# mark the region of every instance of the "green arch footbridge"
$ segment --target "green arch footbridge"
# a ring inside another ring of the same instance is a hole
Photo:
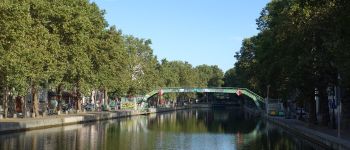
[[[163,88],[156,90],[154,90],[148,93],[144,96],[144,100],[147,101],[148,101],[149,98],[157,94],[161,91],[163,93],[235,93],[237,94],[238,93],[246,96],[252,99],[258,108],[262,108],[265,104],[264,98],[263,98],[257,94],[246,88],[230,87],[226,87],[224,88],[220,87],[200,88],[179,87],[165,87],[167,88]]]

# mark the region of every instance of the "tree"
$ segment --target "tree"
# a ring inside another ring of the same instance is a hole
[[[62,60],[64,68],[63,79],[55,78],[60,82],[65,83],[66,86],[70,87],[74,90],[74,94],[76,98],[76,105],[78,110],[81,110],[80,106],[82,93],[87,94],[93,87],[95,79],[94,81],[93,65],[91,61],[94,53],[96,55],[98,41],[98,37],[101,35],[103,30],[107,25],[103,17],[104,12],[99,9],[96,4],[83,0],[59,0],[50,2],[38,1],[42,3],[32,3],[32,16],[44,25],[51,35],[59,38],[59,42],[60,48],[64,51],[61,53],[56,53]]]
[[[220,87],[224,84],[223,77],[224,76],[223,72],[220,68],[219,69],[217,65],[213,65],[215,66],[211,66],[212,71],[212,75],[209,81],[208,82],[208,86],[211,87]]]
[[[309,104],[310,122],[316,123],[316,113],[314,97],[318,95],[320,102],[320,112],[323,124],[327,124],[329,117],[327,91],[327,87],[332,86],[337,84],[336,79],[339,68],[337,64],[346,64],[345,59],[341,59],[338,54],[345,55],[336,50],[339,43],[347,35],[336,33],[341,27],[335,25],[336,18],[347,11],[343,6],[349,5],[349,3],[344,1],[293,1],[283,0],[279,1],[271,1],[263,10],[257,21],[258,28],[261,32],[256,36],[244,40],[240,52],[236,54],[237,63],[235,64],[235,68],[237,75],[237,79],[247,87],[257,90],[262,89],[269,85],[272,87],[271,96],[286,99],[294,97]],[[343,15],[341,23],[347,22]],[[315,95],[315,89],[319,92]],[[339,35],[345,35],[340,38]],[[260,93],[264,93],[260,90]]]
[[[237,78],[238,75],[236,73],[235,68],[230,68],[232,69],[227,70],[224,75],[224,85],[222,86],[227,87],[241,87],[238,79]]]
[[[108,104],[108,92],[112,92],[114,96],[122,96],[127,90],[128,85],[127,80],[127,72],[124,68],[127,64],[127,55],[125,50],[124,52],[124,43],[121,31],[117,31],[115,25],[104,31],[99,38],[98,51],[94,54],[92,58],[93,70],[96,77],[96,83],[95,88],[101,88],[104,90],[105,100]]]
[[[8,95],[9,89],[14,88],[22,97],[26,95],[30,85],[33,92],[33,112],[38,116],[38,101],[35,94],[35,87],[43,81],[48,79],[53,71],[52,67],[55,61],[50,56],[49,52],[57,47],[57,40],[53,37],[49,35],[46,29],[31,18],[30,11],[30,5],[25,2],[12,2],[10,3],[5,3],[6,5],[1,8],[3,17],[5,22],[1,22],[3,39],[1,42],[3,47],[2,56],[3,61],[1,67],[2,73],[4,77],[3,81],[5,90],[4,99],[6,104]],[[5,117],[7,114],[7,108],[5,103]]]
[[[200,86],[207,87],[221,87],[223,84],[223,71],[216,65],[211,66],[205,65],[200,65],[196,67],[195,68],[195,69],[199,76],[199,81],[198,85]]]
[[[144,94],[152,89],[156,88],[158,85],[158,81],[157,77],[158,73],[156,67],[157,69],[157,60],[153,53],[153,52],[150,46],[151,40],[140,39],[132,36],[124,36],[125,49],[128,57],[127,68],[129,75],[128,79],[130,82],[128,93],[130,95],[135,95],[136,93],[140,94]]]

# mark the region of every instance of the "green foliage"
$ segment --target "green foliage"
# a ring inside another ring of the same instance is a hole
[[[209,87],[220,87],[224,84],[223,77],[223,71],[216,65],[211,66],[205,65],[200,65],[195,68],[199,76],[199,81],[198,85],[200,86]]]
[[[147,40],[136,38],[132,36],[125,36],[124,38],[125,46],[125,50],[127,54],[127,64],[126,68],[129,76],[125,79],[129,81],[129,87],[128,94],[131,95],[140,94],[144,94],[152,89],[156,88],[158,80],[157,77],[157,58],[153,55],[153,51],[150,46],[152,40]]]
[[[104,18],[104,11],[99,9],[95,3],[91,3],[87,0],[57,0],[53,1],[37,0],[30,0],[26,1],[5,1],[0,4],[0,88],[15,89],[19,95],[24,96],[29,88],[37,89],[41,86],[56,90],[59,85],[63,85],[63,90],[74,91],[78,95],[88,95],[92,90],[97,89],[107,91],[114,96],[141,95],[158,88],[165,87],[196,87],[223,86],[223,72],[216,66],[202,65],[194,68],[189,62],[163,60],[159,63],[151,47],[151,40],[138,38],[130,35],[124,35],[114,26],[108,27],[107,23]],[[175,99],[180,95],[174,94],[166,95],[169,99]],[[196,96],[193,94],[183,94],[186,98]]]
[[[253,37],[248,39],[244,39],[242,45],[241,49],[238,54],[236,52],[235,58],[237,59],[237,63],[235,65],[235,70],[238,75],[236,80],[238,80],[239,81],[241,86],[245,87],[249,87],[251,89],[255,91],[259,91],[257,79],[256,73],[257,74],[256,70],[257,66],[257,61],[255,56],[256,50],[256,44],[255,46],[256,37]]]
[[[115,96],[122,96],[127,90],[128,84],[127,80],[122,80],[128,78],[128,71],[123,67],[127,65],[127,54],[124,48],[124,43],[121,31],[117,31],[115,26],[112,26],[111,28],[103,32],[99,40],[100,40],[98,46],[99,51],[96,52],[96,54],[92,55],[93,71],[95,75],[96,82],[95,87],[99,87],[107,89],[112,92],[113,92]]]
[[[222,86],[227,87],[244,87],[240,85],[237,73],[236,74],[235,68],[232,68],[230,69],[229,70],[225,72],[223,80],[224,80],[224,85]]]

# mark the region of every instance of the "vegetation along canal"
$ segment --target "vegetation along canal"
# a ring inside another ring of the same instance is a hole
[[[15,149],[19,150],[24,149],[76,149],[80,150],[95,149],[119,149],[123,150],[132,149],[208,149],[212,150],[217,149],[223,150],[228,149],[236,149],[240,150],[251,149],[261,150],[266,149],[282,149],[286,150],[301,149],[305,150],[310,149],[323,149],[316,144],[299,137],[292,135],[286,131],[272,124],[267,123],[261,119],[249,116],[241,110],[237,108],[232,109],[192,109],[145,115],[81,124],[38,130],[0,135],[0,149]]]

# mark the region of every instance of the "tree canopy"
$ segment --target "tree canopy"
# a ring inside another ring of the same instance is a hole
[[[123,96],[142,95],[154,89],[165,87],[192,87],[223,86],[223,71],[216,66],[203,65],[194,67],[187,62],[162,60],[158,62],[157,58],[153,53],[151,40],[135,37],[131,35],[125,35],[115,25],[109,26],[104,17],[105,11],[100,9],[96,4],[87,0],[66,0],[46,1],[42,0],[10,1],[6,0],[0,4],[0,85],[2,89],[14,89],[18,94],[17,96],[25,96],[30,89],[34,95],[39,88],[46,88],[58,92],[62,89],[71,92],[80,101],[82,95],[89,95],[92,90],[101,90],[116,96]]]
[[[310,111],[311,122],[316,122],[315,95],[319,98],[322,121],[326,124],[329,118],[328,103],[328,99],[329,87],[340,86],[343,90],[342,99],[345,104],[349,102],[348,93],[350,85],[349,78],[349,58],[349,42],[345,42],[350,36],[348,26],[350,22],[349,14],[350,2],[345,0],[338,0],[320,1],[310,0],[302,1],[280,0],[272,0],[263,9],[260,16],[257,20],[257,24],[260,31],[257,35],[243,40],[241,49],[235,56],[237,60],[234,69],[226,73],[229,78],[224,77],[226,81],[238,80],[238,83],[255,91],[266,96],[267,86],[270,86],[270,97],[278,98],[286,100],[290,99],[298,101],[306,107]],[[341,77],[340,81],[337,76]]]

